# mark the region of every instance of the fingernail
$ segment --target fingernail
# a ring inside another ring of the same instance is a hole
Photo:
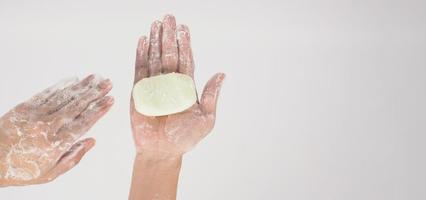
[[[143,35],[144,36],[140,36],[139,41],[140,42],[142,42],[146,40],[147,38],[147,37]]]
[[[168,24],[175,23],[175,17],[174,16],[170,14],[166,14],[163,19],[163,22],[164,20],[165,24]]]
[[[88,139],[88,140],[85,145],[84,147],[86,152],[87,151],[94,147],[96,143],[96,140],[94,139]]]
[[[171,14],[165,14],[164,17],[164,19],[169,19],[176,18]]]
[[[138,44],[137,51],[140,52],[144,49],[143,48],[144,45],[147,41],[147,37],[145,36],[141,36],[139,39]]]
[[[105,104],[110,105],[114,103],[114,98],[111,96],[105,96],[99,103],[99,105],[101,105]]]
[[[224,73],[220,73],[219,76],[219,80],[222,81],[226,78],[226,74]]]
[[[94,74],[91,74],[84,79],[90,81],[92,80],[96,77],[95,76]]]
[[[186,25],[182,24],[179,24],[177,28],[177,38],[180,40],[184,40],[182,39],[189,40],[187,39],[191,36],[189,36],[189,29]]]
[[[81,81],[81,85],[83,86],[87,86],[95,77],[95,75],[93,74],[91,74],[85,78]]]
[[[151,26],[153,29],[154,27],[156,31],[159,27],[160,29],[160,27],[162,24],[162,22],[158,20],[157,20],[153,22]]]
[[[108,89],[112,87],[112,83],[110,79],[106,79],[104,80],[98,85],[99,89]]]
[[[115,100],[114,97],[110,96],[108,96],[107,103],[110,105],[114,104]]]
[[[189,28],[184,24],[179,24],[178,27],[178,29],[182,30],[186,30]]]
[[[111,96],[106,96],[102,98],[97,102],[96,103],[96,107],[100,109],[101,108],[102,108],[112,105],[114,102],[114,98]]]

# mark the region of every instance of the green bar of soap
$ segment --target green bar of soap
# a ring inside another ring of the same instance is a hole
[[[136,111],[147,116],[162,116],[181,112],[191,107],[196,102],[197,98],[196,91],[193,79],[188,75],[177,73],[169,73],[167,74],[163,74],[143,79],[137,82],[134,86],[132,94]]]

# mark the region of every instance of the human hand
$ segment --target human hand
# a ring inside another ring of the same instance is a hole
[[[193,147],[212,130],[215,121],[216,105],[220,89],[225,76],[223,73],[218,73],[209,80],[205,87],[200,101],[198,101],[190,108],[182,112],[165,116],[156,117],[146,116],[137,112],[134,107],[133,98],[131,98],[130,107],[131,122],[133,134],[138,153],[146,152],[163,153],[171,155],[181,155],[188,151]],[[144,36],[140,38],[137,50],[137,54],[135,68],[135,76],[134,83],[144,78],[157,75],[164,73],[178,72],[193,77],[194,71],[194,64],[190,42],[190,36],[188,27],[184,25],[176,26],[175,18],[170,15],[166,15],[162,22],[156,21],[152,24],[150,36],[149,40]]]
[[[91,75],[80,81],[76,79],[61,82],[36,95],[27,101],[20,104],[0,118],[0,186],[39,184],[49,182],[74,167],[89,149],[93,147],[95,143],[93,137],[75,142],[90,129],[109,109],[113,103],[113,98],[105,95],[112,89],[111,81]]]

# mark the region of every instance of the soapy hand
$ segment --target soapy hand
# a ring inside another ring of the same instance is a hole
[[[76,141],[90,129],[109,109],[113,103],[113,97],[105,96],[111,89],[113,84],[108,80],[91,75],[80,81],[73,79],[64,81],[53,86],[36,95],[27,101],[20,104],[0,118],[0,186],[39,184],[49,182],[74,167],[84,155],[96,143],[93,138]]]
[[[223,73],[218,73],[211,78],[206,85],[200,100],[195,103],[192,107],[182,112],[165,116],[152,117],[143,115],[137,112],[134,106],[133,98],[131,98],[130,109],[132,128],[134,138],[138,153],[147,152],[162,153],[172,155],[181,155],[188,151],[193,147],[211,131],[214,125],[215,119],[216,105],[220,89],[225,76]],[[184,25],[176,26],[175,18],[170,15],[166,15],[162,22],[156,21],[152,24],[150,36],[149,40],[144,36],[140,38],[137,50],[134,84],[141,79],[166,73],[176,72],[188,75],[193,78],[194,70],[194,63],[190,43],[190,36],[188,27]]]

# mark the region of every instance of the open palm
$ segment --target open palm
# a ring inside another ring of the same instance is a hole
[[[131,99],[130,110],[133,135],[138,152],[147,151],[162,152],[174,154],[183,154],[193,147],[212,130],[215,120],[215,115],[217,98],[223,81],[225,76],[223,73],[218,73],[209,80],[205,87],[200,101],[198,101],[190,108],[182,112],[165,116],[156,117],[146,116],[137,112],[134,107],[133,98]],[[194,63],[190,43],[190,36],[188,27],[184,25],[176,26],[175,18],[170,15],[166,15],[162,21],[155,21],[152,25],[149,41],[145,36],[141,37],[138,44],[135,71],[135,83],[144,78],[158,75],[164,73],[178,72],[193,77],[194,71]]]

